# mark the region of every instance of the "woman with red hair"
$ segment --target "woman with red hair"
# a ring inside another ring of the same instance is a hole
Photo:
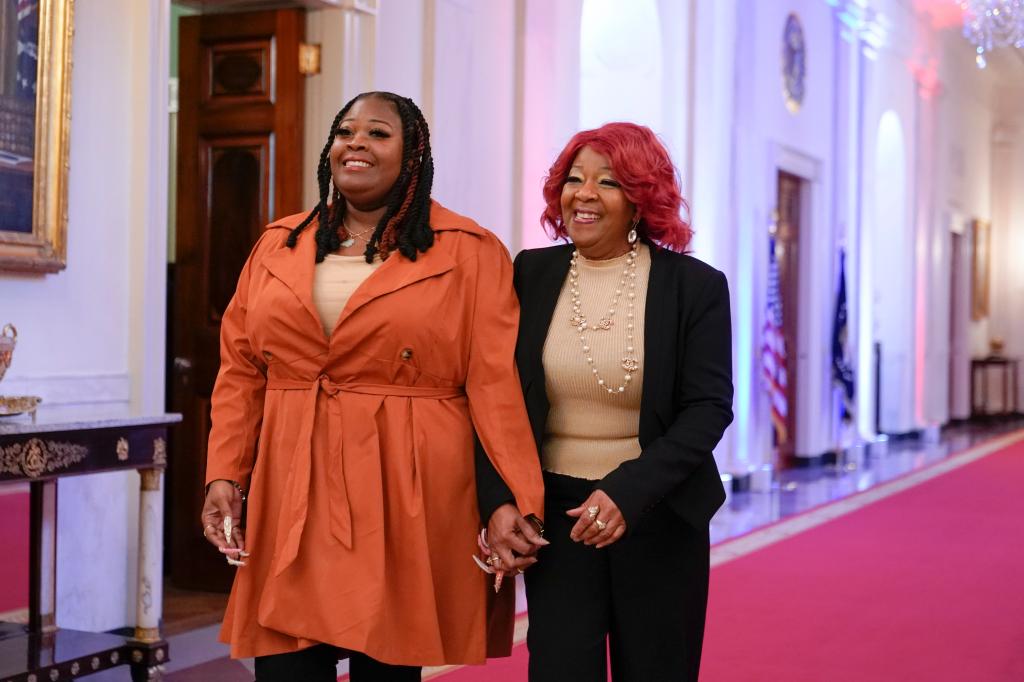
[[[709,520],[726,498],[712,452],[732,418],[730,311],[727,283],[723,273],[684,253],[693,233],[680,215],[685,208],[675,169],[665,148],[648,128],[628,123],[613,123],[575,135],[553,163],[543,189],[546,206],[541,220],[553,237],[566,240],[564,245],[524,251],[515,259],[514,280],[522,308],[516,355],[531,425],[544,472],[547,546],[539,550],[538,563],[525,574],[529,611],[530,682],[605,681],[608,649],[615,681],[697,680],[705,619],[709,572]],[[514,497],[486,458],[478,452],[477,475],[482,518]]]

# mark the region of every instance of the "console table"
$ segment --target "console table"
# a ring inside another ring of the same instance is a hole
[[[972,417],[981,417],[1013,414],[1019,412],[1017,403],[1018,389],[1018,367],[1019,363],[1017,359],[998,356],[991,356],[984,358],[971,360],[971,382],[970,391],[971,413]],[[997,370],[1002,376],[1002,400],[1000,413],[993,411],[989,405],[989,375],[991,370]],[[978,380],[980,376],[980,388]]]
[[[120,665],[129,665],[133,681],[161,679],[163,663],[168,660],[168,647],[160,632],[162,601],[162,534],[163,502],[159,486],[167,460],[167,429],[182,418],[178,414],[163,414],[91,421],[55,422],[0,421],[0,482],[30,482],[30,597],[28,625],[0,622],[0,682],[40,682],[69,679]],[[138,585],[135,629],[131,637],[56,628],[56,603],[57,483],[61,477],[128,469],[140,472]]]

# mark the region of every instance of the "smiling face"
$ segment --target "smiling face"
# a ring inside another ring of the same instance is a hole
[[[396,107],[389,101],[373,97],[366,97],[355,102],[339,124],[329,154],[332,177],[335,186],[350,204],[362,210],[373,210],[383,206],[390,191],[400,175],[403,150],[402,127],[401,119]]]
[[[636,210],[617,181],[606,157],[586,145],[577,154],[563,186],[561,196],[562,219],[571,240],[584,257],[592,259],[607,259],[623,254],[630,248],[627,238]]]

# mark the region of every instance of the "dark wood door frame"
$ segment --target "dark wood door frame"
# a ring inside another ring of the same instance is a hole
[[[173,438],[167,497],[170,572],[175,585],[190,589],[223,590],[229,587],[233,572],[202,537],[199,516],[203,500],[210,399],[219,363],[219,320],[234,290],[237,278],[249,251],[269,221],[301,210],[304,82],[298,66],[298,50],[304,34],[304,12],[299,9],[183,17],[180,27],[180,102],[178,130],[176,257],[171,308],[173,319],[169,384],[173,410],[183,413],[184,422]]]
[[[777,196],[778,218],[776,235],[776,254],[779,277],[779,289],[783,312],[782,330],[786,349],[787,412],[786,425],[787,437],[785,441],[777,444],[778,465],[788,466],[794,463],[797,421],[797,396],[799,336],[800,247],[805,179],[780,169],[777,172]]]

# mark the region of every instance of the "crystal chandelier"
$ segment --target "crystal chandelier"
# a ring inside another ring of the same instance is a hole
[[[985,68],[987,62],[984,54],[998,47],[1011,46],[1017,48],[1024,48],[1024,0],[964,0],[959,2],[964,14],[964,36],[974,44],[976,49],[976,63],[979,68]]]

